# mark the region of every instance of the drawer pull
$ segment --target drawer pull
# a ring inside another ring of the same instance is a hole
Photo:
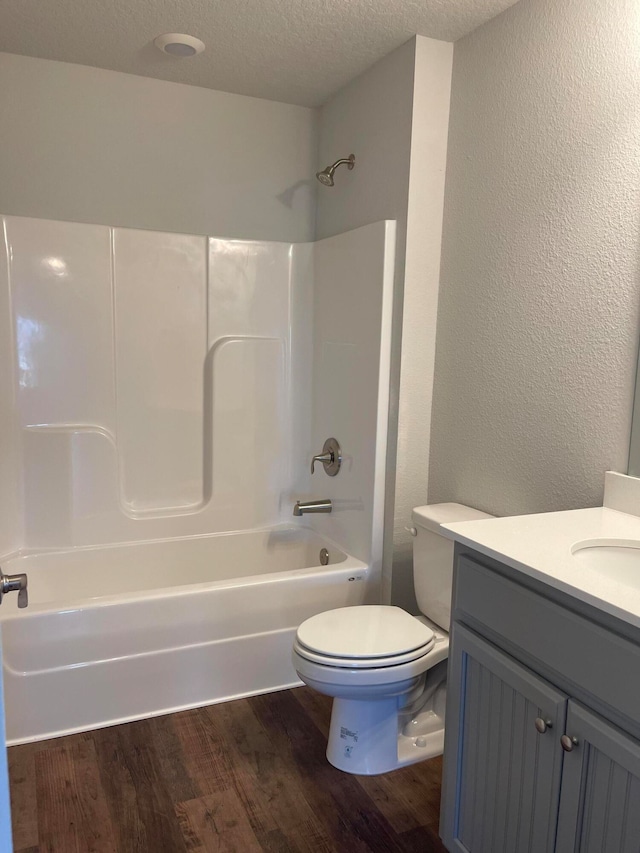
[[[535,727],[538,733],[543,734],[549,729],[552,728],[552,721],[548,719],[546,720],[540,717],[535,719]]]
[[[574,747],[578,745],[579,742],[577,738],[569,736],[565,734],[560,739],[560,741],[562,748],[565,752],[569,752],[573,751]]]

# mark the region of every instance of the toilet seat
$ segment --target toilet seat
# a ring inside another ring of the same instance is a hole
[[[307,660],[323,666],[354,669],[372,669],[397,666],[417,660],[427,654],[434,646],[436,641],[434,632],[422,622],[400,608],[386,605],[362,605],[326,611],[310,618],[299,627],[294,645],[296,653]]]
[[[389,686],[417,677],[448,657],[448,638],[437,641],[433,648],[410,662],[362,668],[355,667],[351,664],[341,667],[309,660],[295,645],[292,652],[293,667],[304,682],[318,689],[323,686],[321,691],[333,696],[338,695],[345,687],[352,691],[363,691],[367,696],[389,695]]]
[[[403,655],[361,659],[321,655],[305,647],[297,641],[294,641],[294,649],[299,655],[307,660],[329,667],[334,667],[356,669],[371,669],[383,667],[391,667],[414,661],[431,651],[435,644],[435,637],[430,643],[423,647]]]

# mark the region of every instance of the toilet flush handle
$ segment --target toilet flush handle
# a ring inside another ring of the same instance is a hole
[[[417,529],[413,526],[405,526],[405,530],[410,533],[411,536],[416,537],[417,535]]]

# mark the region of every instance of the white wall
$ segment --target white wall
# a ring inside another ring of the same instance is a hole
[[[250,239],[301,241],[313,239],[315,210],[316,110],[77,65],[0,53],[0,212],[7,214],[149,229]]]
[[[601,503],[604,469],[626,470],[640,299],[640,7],[633,1],[585,3],[581,0],[529,0],[513,7],[455,45],[430,471],[430,500],[457,500],[500,515],[555,510]]]
[[[410,506],[427,502],[427,453],[431,395],[428,373],[433,360],[435,307],[437,292],[452,45],[418,37],[388,55],[337,93],[321,110],[318,168],[354,152],[357,164],[351,173],[344,167],[337,171],[335,188],[319,188],[317,233],[322,238],[384,218],[397,220],[396,262],[389,441],[385,535],[384,593],[387,600],[391,595],[391,568],[393,559],[394,601],[412,607],[411,547],[403,528],[410,523]],[[400,376],[400,340],[403,348],[402,380]],[[402,308],[403,294],[406,308],[403,321]],[[394,520],[394,489],[397,511]]]

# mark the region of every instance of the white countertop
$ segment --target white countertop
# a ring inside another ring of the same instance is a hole
[[[586,568],[572,555],[571,548],[575,543],[592,539],[640,540],[640,517],[603,507],[463,522],[444,525],[441,529],[445,535],[507,565],[635,626],[640,628],[640,572],[637,585],[631,586],[611,579],[601,572]]]

